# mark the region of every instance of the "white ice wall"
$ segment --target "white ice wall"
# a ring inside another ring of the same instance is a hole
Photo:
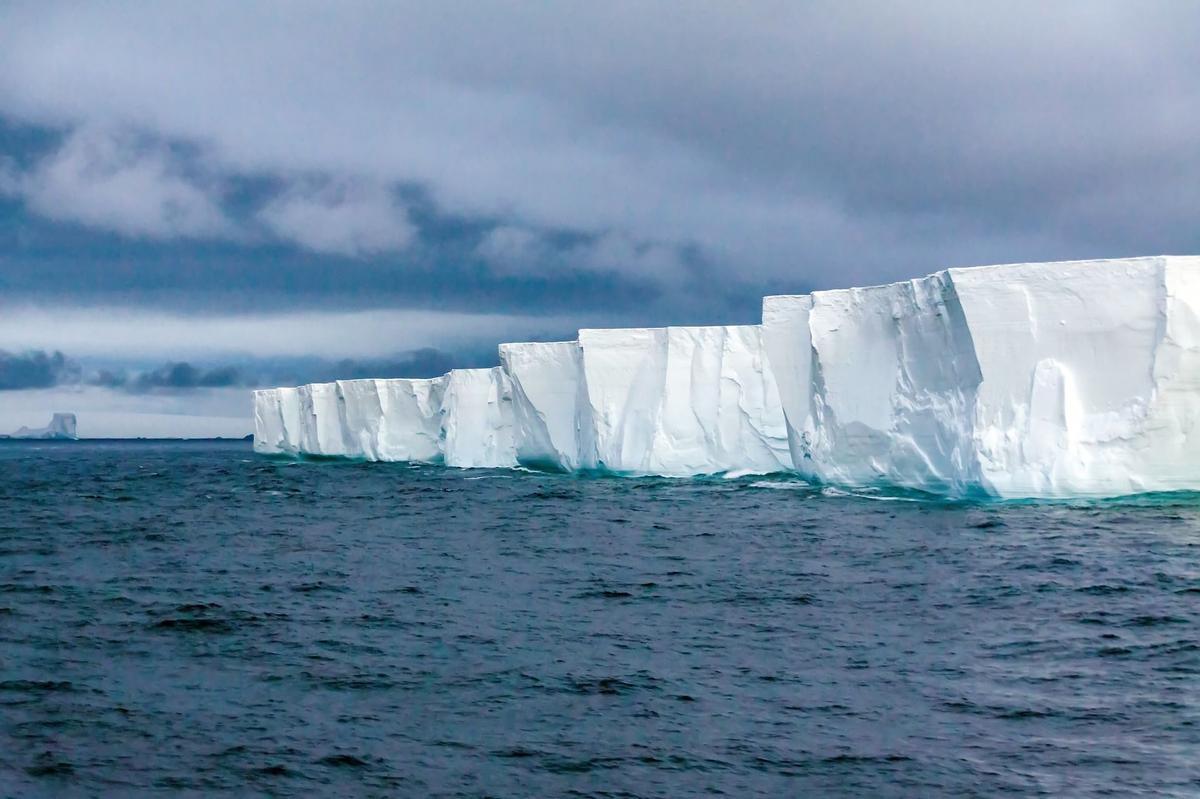
[[[254,391],[255,436],[254,443],[255,451],[264,454],[279,454],[296,455],[302,452],[303,427],[300,410],[299,388],[281,387]]]
[[[342,447],[344,455],[372,460],[380,460],[378,453],[379,431],[383,417],[380,401],[378,383],[387,382],[368,379],[338,381],[334,384],[341,401],[340,413],[343,430]]]
[[[524,465],[568,471],[595,468],[596,460],[593,427],[588,404],[581,350],[577,341],[533,343],[507,343],[499,345],[499,353],[503,370],[511,380],[515,447],[518,461]]]
[[[764,300],[764,336],[779,379],[791,446],[800,472],[835,483],[883,482],[954,494],[977,490],[1010,497],[1104,495],[1200,486],[1200,416],[1197,369],[1200,365],[1200,258],[1143,258],[1114,261],[1016,265],[948,270],[921,279],[879,287],[815,293],[809,297],[769,297]]]
[[[378,460],[434,463],[443,461],[441,435],[444,396],[447,382],[446,376],[428,379],[392,379],[375,381],[380,413],[375,455]]]
[[[463,468],[484,467],[509,467],[517,465],[514,437],[511,383],[500,366],[488,369],[473,369],[453,370],[448,374],[443,404],[442,433],[445,465]]]
[[[810,479],[841,484],[887,483],[956,495],[984,492],[1007,497],[1110,495],[1159,490],[1200,489],[1200,257],[1161,257],[953,269],[890,285],[764,298],[762,326],[694,327],[580,331],[578,342],[504,344],[500,349],[502,368],[455,371],[434,380],[360,380],[256,391],[255,396],[256,451],[267,453],[335,455],[382,460],[440,461],[460,467],[505,467],[519,463],[570,470],[600,468],[622,473],[676,475],[793,469]]]
[[[386,461],[441,462],[440,438],[442,396],[444,389],[445,377],[429,379],[367,379],[339,381],[335,384],[341,401],[341,421],[344,434],[341,453],[323,452]]]
[[[1165,318],[1155,352],[1154,367],[1155,392],[1148,415],[1152,420],[1155,442],[1139,451],[1142,472],[1150,478],[1155,488],[1182,490],[1200,489],[1200,378],[1200,258],[1173,258],[1164,264],[1162,306]]]
[[[1196,391],[1200,361],[1197,314],[1200,309],[1200,258],[1158,258],[1031,264],[948,270],[961,298],[983,377],[974,420],[978,456],[984,482],[1004,496],[1119,494],[1200,486],[1200,417]]]
[[[300,401],[303,432],[301,439],[302,452],[330,456],[344,456],[353,454],[347,450],[345,432],[342,422],[342,411],[336,383],[318,383],[299,387],[298,394]]]
[[[637,474],[682,475],[735,471],[774,472],[791,466],[784,421],[775,381],[765,359],[760,326],[729,326],[612,330],[581,330],[578,335],[598,466],[612,471]]]
[[[799,473],[814,476],[815,470],[810,453],[815,428],[812,416],[812,400],[811,389],[813,364],[809,318],[812,307],[812,298],[806,295],[765,296],[763,307],[762,338],[767,361],[775,378],[785,420],[785,426],[793,467]]]
[[[283,424],[279,395],[285,389],[275,388],[257,390],[253,391],[253,411],[255,424],[253,445],[255,452],[262,454],[290,454],[286,446],[286,437]]]
[[[377,460],[441,462],[442,395],[445,377],[432,379],[365,379],[313,384],[292,388],[278,388],[255,391],[255,451],[265,454],[276,454],[355,457]]]
[[[808,335],[813,356],[812,412],[816,421],[811,453],[821,479],[838,483],[863,483],[882,478],[897,484],[960,493],[979,481],[972,459],[969,415],[980,378],[967,330],[952,286],[943,274],[885,286],[813,293]]]

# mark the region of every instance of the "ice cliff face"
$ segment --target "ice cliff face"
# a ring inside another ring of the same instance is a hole
[[[341,381],[290,388],[277,388],[255,391],[255,451],[266,454],[345,456],[387,461],[437,462],[442,461],[441,432],[442,399],[446,377],[431,379],[373,379]]]
[[[978,483],[978,471],[969,455],[969,414],[980,379],[968,330],[948,276],[940,274],[913,281],[867,288],[820,292],[804,297],[769,297],[764,300],[764,337],[777,370],[794,463],[798,471],[810,479],[841,484],[860,484],[881,481],[959,494]]]
[[[1200,257],[1163,257],[952,269],[889,285],[764,298],[763,325],[580,331],[578,341],[501,344],[499,368],[456,371],[435,380],[358,380],[255,392],[256,449],[261,452],[434,462],[463,467],[531,466],[564,470],[598,469],[627,474],[683,475],[794,470],[812,481],[852,485],[883,483],[953,495],[980,493],[1009,497],[1109,495],[1200,487]]]
[[[568,471],[596,468],[595,445],[583,366],[583,353],[577,341],[566,342],[501,344],[499,350],[503,370],[511,380],[516,457],[521,463],[529,466]]]
[[[456,370],[437,380],[358,380],[255,391],[256,451],[266,454],[341,456],[381,460],[440,462],[457,467],[502,467],[523,465],[567,471],[598,468],[632,474],[689,475],[734,471],[775,472],[791,465],[783,414],[757,326],[581,331],[579,342],[517,343],[500,345],[501,368]]]
[[[687,475],[738,471],[768,473],[790,468],[786,431],[775,380],[766,359],[759,326],[728,326],[579,331],[579,338],[587,400],[585,415],[591,418],[596,465],[610,471],[634,474]]]
[[[759,326],[642,328],[638,329],[581,330],[576,342],[505,344],[499,348],[503,368],[512,380],[517,457],[522,464],[566,470],[597,469],[621,473],[678,476],[736,471],[775,472],[790,465],[783,417],[774,381],[764,356]]]
[[[460,467],[507,467],[517,465],[513,440],[511,386],[506,374],[499,368],[455,370],[442,377],[430,379],[365,379],[254,391],[255,451],[264,454],[274,454],[363,458],[368,460],[440,463]]]
[[[509,467],[517,465],[513,431],[512,389],[509,379],[500,367],[488,369],[453,370],[448,374],[442,413],[442,435],[445,464],[456,467]]]
[[[977,358],[984,376],[975,413],[975,436],[983,479],[1002,495],[1020,496],[1128,493],[1200,486],[1200,258],[1145,258],[1116,261],[950,270],[974,336]]]
[[[855,484],[881,482],[954,494],[976,491],[1007,497],[1106,495],[1200,487],[1200,258],[1159,258],[949,269],[917,280],[885,286],[815,293],[805,297],[769,297],[764,300],[764,336],[777,373],[793,456],[798,471],[820,481]]]

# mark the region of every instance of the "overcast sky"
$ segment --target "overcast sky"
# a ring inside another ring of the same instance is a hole
[[[497,341],[569,337],[576,327],[756,322],[760,295],[881,282],[972,264],[1200,251],[1200,4],[1189,2],[649,2],[354,2],[0,3],[0,430],[46,421],[53,410],[76,410],[83,435],[249,433],[248,385],[433,370],[492,362]]]

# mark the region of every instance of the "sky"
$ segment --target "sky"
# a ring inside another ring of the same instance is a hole
[[[243,435],[251,431],[249,388],[351,377],[432,376],[450,368],[493,365],[499,341],[571,339],[577,327],[755,323],[761,296],[893,281],[952,266],[1200,251],[1200,4],[1189,2],[774,2],[345,2],[65,3],[44,1],[0,3],[0,431],[45,424],[53,411],[76,411],[82,436]]]

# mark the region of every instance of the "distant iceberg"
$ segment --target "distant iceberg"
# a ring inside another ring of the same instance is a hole
[[[792,471],[813,482],[850,486],[886,484],[952,496],[1044,497],[1105,496],[1200,488],[1200,257],[1161,257],[951,269],[889,285],[764,298],[762,325],[583,330],[574,342],[501,344],[499,368],[457,371],[433,380],[351,381],[255,391],[255,451],[268,454],[343,456],[476,467],[514,466],[674,476]]]
[[[54,413],[50,422],[47,426],[39,428],[22,427],[11,435],[0,435],[0,438],[17,439],[58,440],[77,440],[77,421],[75,413]]]

